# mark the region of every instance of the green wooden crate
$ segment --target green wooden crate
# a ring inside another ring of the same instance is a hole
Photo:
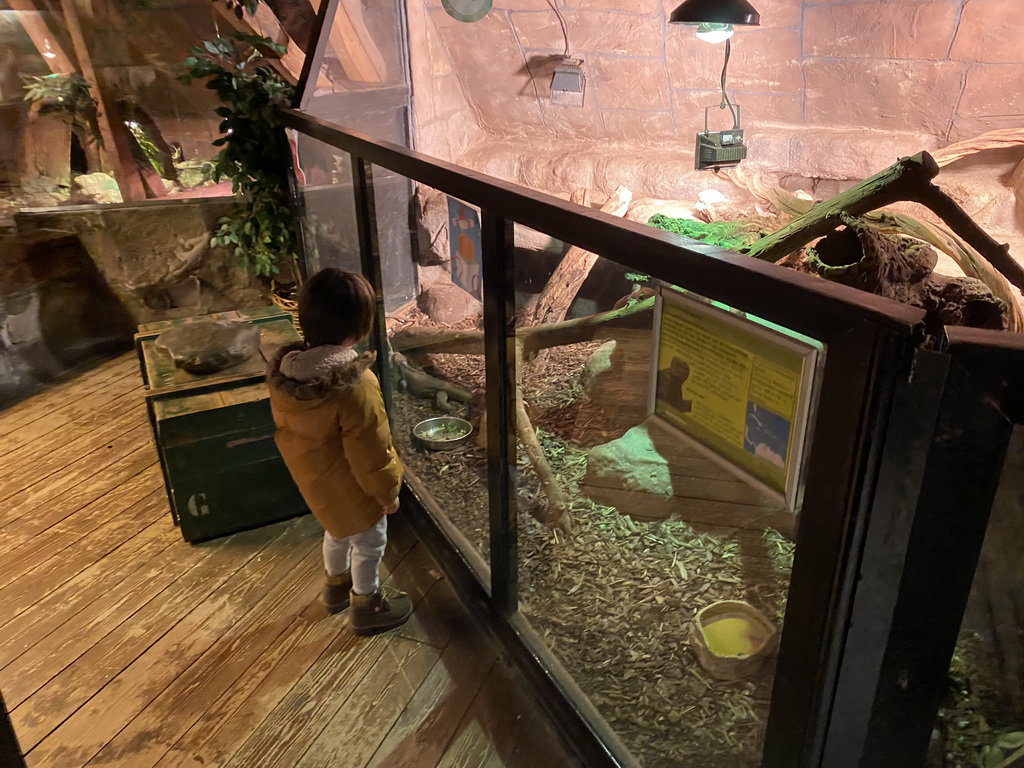
[[[143,374],[148,384],[147,405],[174,520],[186,540],[195,543],[307,513],[304,503],[273,442],[274,427],[264,380],[265,363],[281,345],[298,339],[289,317],[278,314],[251,319],[261,329],[261,353],[239,365],[208,376],[195,376],[175,367],[169,356],[157,349],[152,342],[163,328],[141,328],[137,340]]]

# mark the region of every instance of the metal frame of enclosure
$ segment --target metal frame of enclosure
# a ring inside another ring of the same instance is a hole
[[[363,269],[381,290],[373,199],[373,169],[377,166],[479,207],[482,219],[491,566],[488,570],[446,522],[429,513],[437,504],[413,475],[405,494],[419,529],[456,588],[503,646],[588,767],[637,764],[518,610],[516,501],[511,491],[515,460],[514,222],[612,259],[625,267],[752,314],[824,343],[826,350],[816,416],[811,429],[795,556],[763,754],[765,768],[915,766],[923,763],[1014,418],[1024,419],[1024,340],[1006,334],[949,329],[948,339],[926,336],[923,311],[597,212],[343,129],[292,110],[283,111],[286,126],[351,155]],[[379,350],[387,350],[382,309],[376,336]],[[380,368],[387,390],[387,365]]]

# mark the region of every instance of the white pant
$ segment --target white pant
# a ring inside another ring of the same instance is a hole
[[[360,595],[374,594],[379,588],[379,565],[385,550],[387,539],[387,519],[385,515],[378,523],[366,531],[344,538],[334,538],[325,530],[323,544],[323,554],[325,569],[328,575],[339,575],[351,570],[354,593]]]

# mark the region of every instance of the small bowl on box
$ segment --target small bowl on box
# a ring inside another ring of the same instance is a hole
[[[416,424],[412,431],[414,440],[430,450],[446,450],[464,445],[469,441],[473,433],[472,424],[467,420],[451,416],[445,416],[427,419]]]

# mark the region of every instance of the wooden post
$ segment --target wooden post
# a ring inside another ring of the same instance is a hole
[[[70,57],[65,53],[58,40],[51,32],[43,20],[33,0],[8,0],[8,5],[11,10],[20,12],[17,18],[24,30],[46,62],[52,73],[59,74],[69,74],[77,70]]]
[[[103,151],[108,167],[112,168],[124,201],[146,200],[146,193],[136,168],[129,141],[127,128],[122,125],[116,126],[111,123],[111,114],[108,108],[110,100],[103,92],[94,70],[73,0],[60,0],[60,6],[63,12],[75,55],[80,65],[82,76],[94,93],[97,104],[97,121],[104,146]]]

